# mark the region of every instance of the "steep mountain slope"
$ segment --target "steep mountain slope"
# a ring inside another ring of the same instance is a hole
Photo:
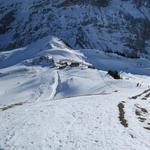
[[[149,0],[93,0],[75,0],[71,1],[67,0],[32,0],[28,1],[14,0],[0,0],[0,50],[10,50],[15,48],[19,48],[48,35],[54,35],[58,37],[67,43],[74,48],[84,48],[97,49],[112,52],[116,52],[121,55],[124,55],[132,57],[149,57],[150,45],[150,4]],[[138,53],[144,53],[149,55],[142,55]]]
[[[150,145],[150,77],[150,0],[23,0],[0,0],[0,150],[68,150],[150,150]]]
[[[98,70],[108,71],[109,70],[114,70],[141,75],[150,75],[150,61],[143,59],[129,59],[121,57],[117,55],[104,53],[97,50],[86,49],[80,51],[71,49],[64,43],[59,38],[49,36],[42,39],[23,48],[17,49],[12,51],[4,52],[0,52],[0,83],[5,86],[0,87],[0,104],[4,104],[16,102],[24,100],[24,96],[26,97],[26,101],[32,101],[50,99],[56,99],[75,96],[97,93],[105,91],[115,90],[112,88],[105,87],[105,81],[112,82],[112,80],[108,78],[104,81],[100,78],[106,75],[106,73],[102,74]],[[115,85],[117,83],[113,82],[113,84]],[[89,69],[94,68],[96,69]]]

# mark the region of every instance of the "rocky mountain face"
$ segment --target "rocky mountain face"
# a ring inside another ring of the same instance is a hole
[[[82,48],[91,49],[95,49],[102,50],[108,52],[115,52],[121,55],[131,57],[149,57],[150,51],[150,0],[23,0],[0,0],[0,51],[4,51],[13,49],[25,46],[30,43],[42,38],[48,35],[52,35],[57,37],[61,39],[73,48],[78,49]]]

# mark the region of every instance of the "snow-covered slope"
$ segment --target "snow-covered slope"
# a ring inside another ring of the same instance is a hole
[[[21,106],[17,106],[11,109],[1,112],[0,119],[1,122],[0,127],[0,141],[1,149],[10,150],[24,150],[28,149],[33,150],[35,149],[40,150],[47,150],[51,149],[54,150],[58,149],[65,150],[81,150],[79,149],[86,150],[114,150],[112,149],[118,150],[122,149],[123,150],[142,150],[150,150],[149,136],[150,137],[149,125],[150,121],[149,101],[126,99],[130,94],[125,96],[119,92],[117,93],[105,94],[101,94],[97,96],[88,96],[66,99],[62,99],[57,101],[32,104],[24,104]],[[125,113],[125,118],[127,122],[128,126],[126,127],[120,123],[119,116],[119,110],[118,105],[119,103],[123,104]],[[134,113],[138,110],[141,114],[141,117],[145,118],[144,122],[142,122],[137,118],[140,117]],[[141,107],[149,111],[147,112],[141,111]],[[123,103],[120,101],[126,101]]]
[[[150,61],[145,59],[130,59],[122,57],[117,55],[101,52],[97,50],[91,49],[74,50],[65,45],[59,38],[49,36],[42,39],[23,48],[22,48],[7,52],[2,52],[0,55],[0,80],[2,85],[5,85],[0,88],[1,93],[0,96],[1,100],[0,103],[15,102],[19,100],[23,102],[24,98],[28,101],[34,101],[42,99],[42,100],[63,98],[66,97],[82,95],[90,94],[94,94],[110,90],[114,90],[114,87],[105,86],[110,82],[114,85],[120,82],[113,81],[108,75],[107,77],[106,72],[98,71],[101,70],[106,71],[111,70],[115,70],[124,72],[129,73],[141,75],[150,75]],[[126,80],[127,84],[128,86],[128,80]],[[123,84],[121,80],[120,84]]]
[[[150,0],[0,0],[0,150],[142,150],[150,150],[150,49]],[[114,79],[112,74],[117,74],[118,80]]]
[[[122,55],[133,57],[149,57],[150,49],[150,1],[148,0],[80,0],[75,0],[71,1],[67,0],[23,0],[0,0],[0,49],[1,51],[14,49],[22,47],[37,40],[47,36],[48,35],[54,35],[58,37],[76,49],[82,48],[95,49],[107,51],[112,52],[116,52]]]
[[[97,50],[86,49],[74,50],[70,48],[61,40],[55,37],[48,36],[22,48],[17,49],[7,52],[1,52],[0,55],[0,127],[0,149],[9,150],[47,150],[51,149],[54,150],[58,149],[67,150],[79,149],[86,150],[127,150],[150,150],[150,107],[150,61],[145,59],[130,59],[119,56],[115,54],[100,52]],[[120,74],[122,79],[116,80],[106,73],[109,70],[116,70],[121,71]]]

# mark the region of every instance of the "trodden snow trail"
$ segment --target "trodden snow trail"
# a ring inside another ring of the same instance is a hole
[[[60,78],[58,70],[57,69],[54,73],[53,83],[52,90],[50,97],[50,100],[53,100],[57,92],[57,86],[58,88]]]
[[[33,100],[34,98],[35,102],[44,101],[42,100],[46,101],[53,100],[57,92],[57,88],[59,83],[59,75],[58,70],[54,70],[46,69],[46,71],[44,71],[40,74],[35,75],[38,77],[38,86],[35,88],[34,93],[32,96],[32,101],[30,102],[34,102]]]

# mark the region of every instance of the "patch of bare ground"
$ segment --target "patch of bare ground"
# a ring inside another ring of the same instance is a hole
[[[136,138],[133,134],[129,134],[131,138]]]
[[[124,127],[128,127],[128,124],[126,119],[125,118],[125,113],[124,106],[124,102],[120,102],[118,105],[119,113],[119,118],[120,122]]]
[[[150,97],[150,93],[149,93],[145,95],[146,96],[141,99],[146,100]]]
[[[24,104],[24,102],[21,102],[17,103],[5,106],[6,107],[0,108],[2,111],[3,111],[13,108],[17,106],[20,106]]]
[[[137,117],[138,120],[143,123],[147,120],[145,115],[145,118],[144,115],[148,114],[148,111],[146,109],[136,105],[135,104],[136,108],[135,113]],[[150,123],[147,123],[147,127],[142,127],[145,129],[150,131]]]
[[[144,108],[140,107],[136,105],[136,108],[135,113],[137,117],[140,122],[145,122],[146,120],[146,118],[144,118],[144,114],[147,114],[149,112]]]
[[[143,128],[150,131],[150,127],[145,127]]]
[[[137,99],[139,97],[143,96],[145,94],[147,94],[144,98],[141,98],[143,99],[146,98],[147,99],[150,96],[150,93],[147,92],[150,92],[150,89],[144,90],[143,92],[137,95],[130,97],[130,99]],[[147,93],[148,93],[148,94]]]

